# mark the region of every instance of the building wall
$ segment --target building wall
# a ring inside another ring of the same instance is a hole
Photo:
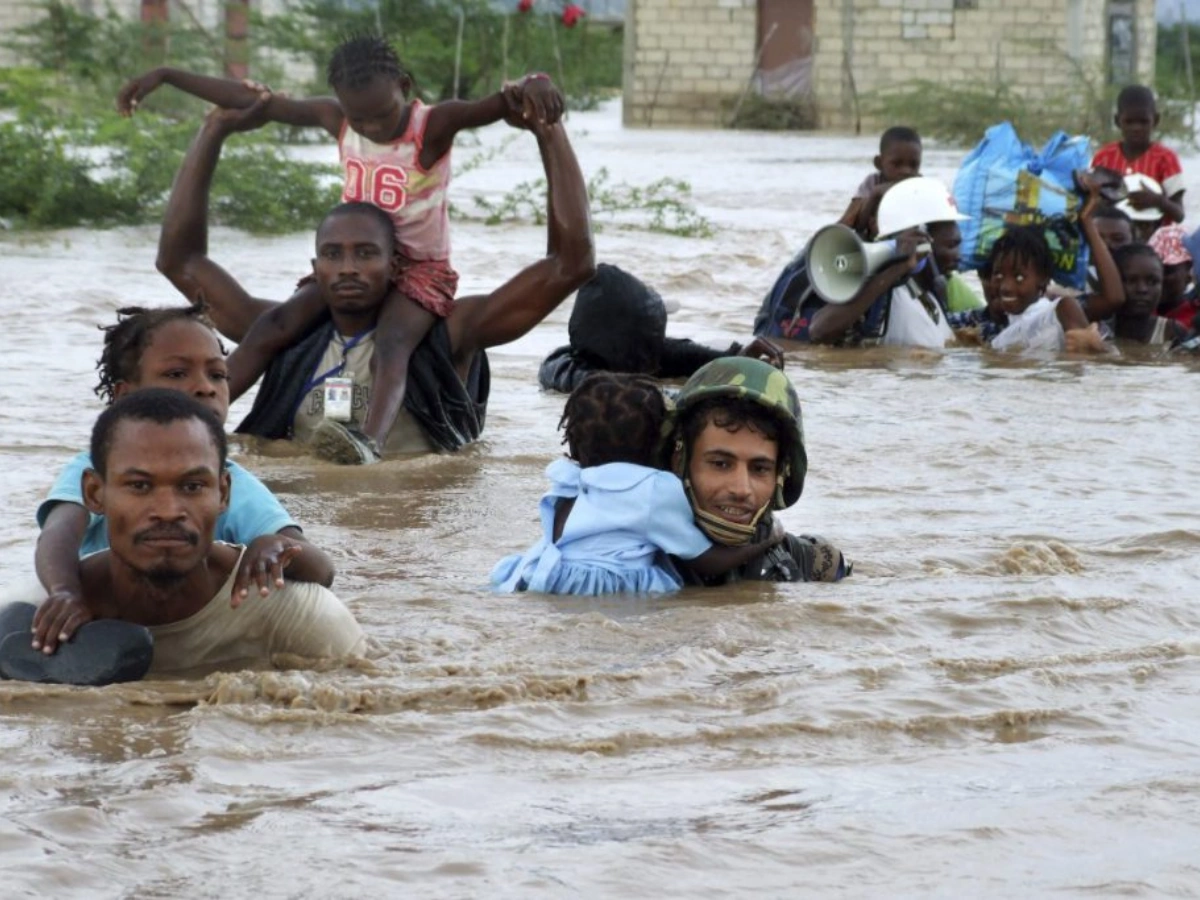
[[[1036,102],[1079,102],[1088,92],[1084,85],[1102,88],[1108,53],[1107,14],[1110,4],[1131,3],[1136,21],[1136,80],[1152,84],[1156,33],[1155,0],[816,0],[814,10],[815,47],[813,69],[814,89],[822,127],[846,128],[856,121],[856,100],[885,88],[923,79],[944,84],[994,84],[999,80]],[[758,31],[757,0],[630,0],[627,10],[625,69],[625,123],[634,126],[724,125],[753,73]],[[864,115],[864,127],[875,125]]]
[[[822,124],[844,128],[853,123],[856,93],[860,99],[877,91],[920,79],[942,84],[1005,85],[1039,103],[1083,102],[1089,91],[1104,88],[1108,57],[1107,0],[974,0],[974,4],[949,0],[817,0],[815,83]],[[1153,82],[1156,28],[1154,0],[1133,0],[1136,23],[1136,81]]]
[[[757,5],[755,0],[629,0],[626,8],[624,102],[624,122],[631,126],[709,126],[726,124],[733,105],[752,76],[757,40]]]

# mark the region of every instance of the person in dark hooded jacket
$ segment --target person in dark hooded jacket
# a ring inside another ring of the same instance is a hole
[[[782,352],[767,340],[755,339],[745,346],[735,342],[722,351],[687,339],[666,337],[667,310],[661,296],[637,278],[614,265],[600,263],[594,277],[579,289],[568,325],[569,344],[553,351],[539,367],[539,383],[543,389],[569,393],[590,373],[604,371],[649,375],[662,379],[687,378],[712,360],[733,356],[762,358],[778,368],[783,368]]]

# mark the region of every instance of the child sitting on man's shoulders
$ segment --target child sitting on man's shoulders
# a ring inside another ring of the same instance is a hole
[[[875,171],[868,175],[860,185],[846,210],[838,222],[865,235],[870,229],[870,221],[884,192],[892,185],[907,178],[919,176],[922,157],[922,144],[920,136],[914,129],[904,126],[892,126],[881,135],[879,153],[874,158]]]
[[[1153,91],[1142,85],[1129,85],[1119,92],[1114,120],[1122,139],[1103,146],[1093,157],[1092,166],[1112,169],[1124,176],[1139,173],[1153,179],[1162,186],[1162,193],[1144,189],[1130,192],[1128,202],[1136,210],[1152,208],[1161,212],[1160,224],[1179,223],[1184,219],[1183,200],[1184,186],[1181,167],[1178,157],[1172,150],[1152,140],[1154,129],[1159,125],[1160,119]]]

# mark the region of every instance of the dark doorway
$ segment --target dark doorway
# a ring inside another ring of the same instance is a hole
[[[776,99],[790,99],[810,95],[812,88],[812,73],[814,34],[813,0],[758,0],[758,43],[760,55],[755,84],[758,92],[765,97]]]

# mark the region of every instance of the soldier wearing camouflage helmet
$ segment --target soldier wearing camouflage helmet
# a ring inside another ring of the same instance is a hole
[[[669,466],[683,481],[698,526],[715,542],[728,546],[739,546],[761,541],[773,528],[772,512],[792,506],[802,494],[807,467],[800,402],[788,376],[767,364],[754,359],[722,358],[703,367],[687,381],[677,396],[666,447]],[[835,581],[849,574],[850,566],[836,548],[819,538],[787,534],[785,540],[739,568],[717,579],[705,579],[690,569],[686,561],[675,560],[677,568],[691,583],[722,584],[739,580],[798,581]]]

